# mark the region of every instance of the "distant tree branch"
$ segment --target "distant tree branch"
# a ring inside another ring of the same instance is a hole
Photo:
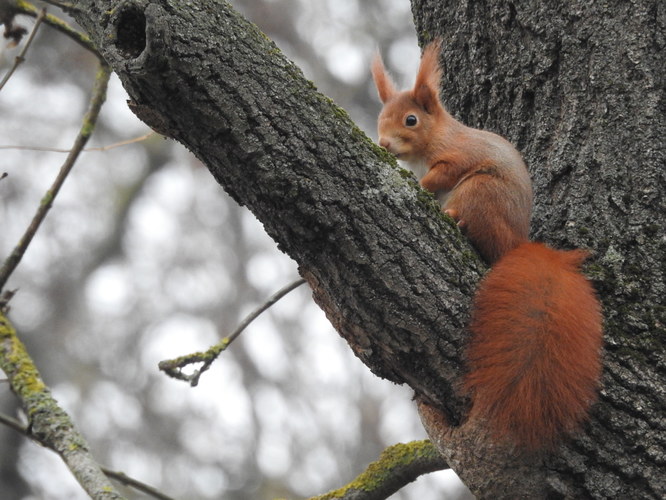
[[[10,428],[31,438],[36,439],[29,432],[27,427],[23,425],[20,421],[4,414],[0,413],[0,423]],[[3,382],[8,381],[10,380],[3,380]]]
[[[10,255],[4,262],[0,270],[0,292],[4,288],[5,284],[20,262],[25,252],[51,207],[55,198],[75,163],[93,131],[102,105],[105,100],[107,87],[111,72],[109,66],[102,62],[97,74],[88,110],[83,119],[81,128],[72,149],[60,170],[54,182],[42,199],[38,208],[30,224]]]
[[[69,416],[58,404],[43,381],[37,369],[22,343],[18,338],[15,329],[4,314],[0,311],[0,367],[8,377],[12,390],[19,400],[29,420],[29,425],[26,431],[42,444],[57,452],[86,492],[94,499],[122,499],[102,471],[90,452],[88,444],[83,436],[78,432]]]
[[[46,8],[40,10],[37,16],[36,21],[25,44],[20,52],[16,57],[13,65],[0,82],[0,90],[2,89],[21,63],[24,62],[27,51],[32,43],[38,29],[45,17],[46,13]]]
[[[145,493],[150,496],[159,500],[174,500],[173,498],[146,484],[133,478],[128,476],[122,472],[114,471],[102,466],[101,469],[107,477],[109,477],[121,483],[132,487],[137,490]]]
[[[263,304],[248,315],[230,335],[223,338],[217,343],[204,352],[198,352],[178,357],[174,359],[161,361],[158,368],[173,378],[189,382],[192,387],[197,385],[200,377],[226,348],[262,313],[294,289],[305,283],[305,279],[299,279],[284,287],[273,295]],[[203,364],[191,374],[185,374],[182,370],[190,365],[201,363]]]
[[[422,475],[427,473],[449,468],[445,460],[439,453],[433,443],[428,440],[410,442],[406,444],[400,443],[387,448],[382,452],[378,460],[370,464],[367,469],[349,484],[339,489],[320,496],[314,497],[309,500],[330,500],[335,499],[352,500],[381,500],[385,499]]]
[[[84,148],[81,152],[103,152],[120,147],[144,141],[156,134],[155,130],[134,138],[128,139],[103,146],[97,147]],[[35,146],[2,145],[0,144],[0,149],[10,150],[36,151],[43,152],[66,153],[71,153],[72,149],[51,148],[47,147]]]

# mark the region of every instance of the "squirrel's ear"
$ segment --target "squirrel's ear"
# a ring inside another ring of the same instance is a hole
[[[439,63],[439,57],[441,46],[441,41],[437,39],[424,48],[413,91],[413,98],[429,113],[434,112],[441,104],[439,97],[439,90],[442,72]]]
[[[385,103],[397,92],[395,86],[390,77],[387,73],[379,52],[374,59],[371,68],[372,75],[381,101]]]

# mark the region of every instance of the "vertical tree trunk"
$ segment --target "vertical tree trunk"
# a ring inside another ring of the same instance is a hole
[[[664,356],[666,312],[664,301],[666,262],[666,180],[664,78],[665,11],[663,2],[646,0],[634,2],[520,1],[442,2],[438,0],[412,0],[418,36],[423,41],[442,36],[444,75],[442,95],[451,112],[468,125],[493,130],[511,139],[525,155],[535,187],[535,209],[532,222],[532,236],[561,248],[583,247],[594,251],[586,273],[592,278],[605,308],[605,370],[601,395],[585,437],[562,450],[560,455],[548,460],[544,492],[579,498],[659,498],[666,495],[666,478],[659,466],[666,442]],[[470,458],[460,461],[458,471],[474,490],[488,496],[494,487],[487,484],[488,468]],[[456,456],[461,450],[440,440],[445,455]],[[513,483],[522,479],[513,474]]]

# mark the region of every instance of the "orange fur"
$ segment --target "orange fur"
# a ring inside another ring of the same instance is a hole
[[[602,339],[600,306],[592,287],[578,269],[587,254],[582,251],[557,251],[538,243],[525,243],[511,251],[498,261],[481,285],[475,299],[471,327],[472,339],[468,349],[469,372],[463,385],[472,395],[473,403],[469,418],[484,418],[496,438],[506,439],[528,450],[551,449],[563,435],[576,429],[586,417],[589,407],[594,400],[601,369],[599,355]]]
[[[373,61],[371,70],[379,95],[381,101],[385,102],[397,93],[395,86],[389,75],[387,73],[384,67],[381,57],[378,54]]]
[[[559,252],[540,244],[527,242],[532,202],[531,183],[522,158],[509,142],[496,134],[467,127],[457,121],[445,110],[439,99],[441,71],[438,65],[440,46],[437,41],[424,49],[414,88],[406,91],[397,91],[378,56],[373,63],[372,72],[383,107],[378,120],[379,144],[410,164],[420,178],[421,186],[437,195],[444,211],[455,219],[482,256],[494,266],[480,287],[475,300],[471,329],[473,337],[468,350],[470,371],[463,384],[474,400],[469,418],[485,420],[495,438],[509,441],[529,450],[552,448],[561,436],[576,429],[584,419],[593,400],[600,373],[601,320],[599,304],[591,286],[578,269],[586,255],[583,251]]]
[[[424,49],[414,88],[406,91],[397,91],[378,55],[373,63],[372,72],[380,98],[384,105],[378,120],[379,144],[412,166],[419,177],[422,187],[436,194],[442,203],[442,210],[448,213],[457,214],[459,223],[484,259],[491,263],[519,243],[527,240],[532,202],[531,182],[521,156],[509,142],[496,134],[467,127],[454,119],[442,105],[439,96],[441,72],[438,62],[440,42],[433,42]],[[412,115],[416,120],[416,125],[407,125],[407,119]],[[471,190],[482,192],[484,196],[469,196]]]

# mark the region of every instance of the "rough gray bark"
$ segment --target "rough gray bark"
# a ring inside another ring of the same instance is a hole
[[[664,464],[664,355],[660,343],[664,330],[664,287],[663,68],[658,55],[663,48],[663,9],[656,1],[598,12],[560,3],[554,7],[475,2],[451,6],[438,1],[412,2],[422,40],[443,34],[445,43],[445,99],[451,111],[469,125],[492,129],[510,137],[524,151],[536,184],[535,236],[562,246],[592,247],[598,253],[589,268],[604,302],[607,324],[604,387],[590,424],[580,436],[544,461],[511,457],[487,444],[480,429],[461,435],[446,430],[437,411],[430,420],[435,441],[472,490],[484,496],[658,498],[666,493],[666,486],[658,468]],[[443,411],[448,422],[455,425],[464,417],[464,403],[455,390],[462,371],[467,306],[483,267],[471,249],[404,171],[400,170],[353,125],[345,113],[315,90],[270,42],[225,3],[209,0],[200,2],[80,0],[71,13],[90,34],[127,89],[135,112],[152,127],[179,140],[196,154],[231,195],[254,212],[283,251],[296,260],[313,289],[314,296],[357,355],[378,375],[412,386],[420,397]]]
[[[413,9],[420,38],[443,37],[445,78],[443,96],[450,109],[467,124],[497,131],[516,143],[525,156],[535,185],[535,210],[532,223],[534,237],[564,248],[581,247],[595,251],[588,269],[603,302],[605,319],[605,370],[600,404],[596,405],[586,437],[577,440],[548,462],[548,493],[557,492],[576,498],[658,498],[666,495],[666,478],[663,472],[666,438],[666,399],[664,350],[666,249],[666,178],[664,85],[666,72],[663,58],[666,33],[665,3],[657,1],[619,2],[442,2],[438,0],[413,0]],[[484,470],[469,471],[457,470],[470,484],[483,481]]]

